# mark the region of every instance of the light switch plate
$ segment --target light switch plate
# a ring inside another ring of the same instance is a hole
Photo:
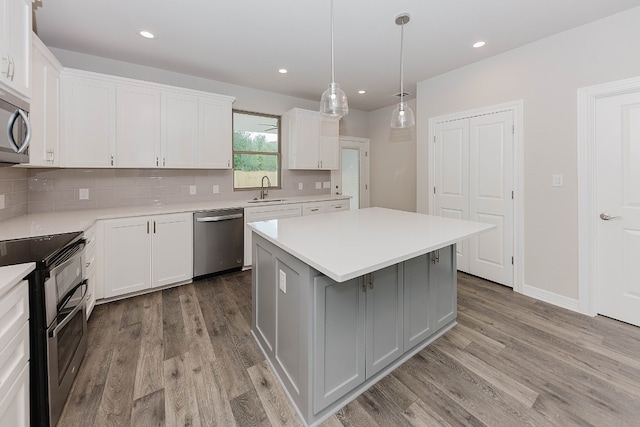
[[[301,182],[299,183],[298,184],[298,190],[303,190],[303,183]]]
[[[219,194],[219,185],[215,184],[213,186],[213,194]]]
[[[196,189],[196,185],[190,185],[189,190],[189,194],[192,195],[196,195],[197,191]]]
[[[283,270],[279,270],[279,288],[282,292],[286,294],[286,274]]]
[[[331,185],[331,182],[330,181],[326,181],[324,182],[323,183],[323,189],[329,189]]]
[[[552,177],[552,186],[555,187],[562,187],[563,185],[563,175],[561,174],[554,174]]]
[[[83,188],[81,189],[79,189],[79,199],[82,200],[88,200],[89,198],[89,189]]]
[[[321,189],[322,187],[321,188],[322,183],[320,182],[315,182],[315,188],[317,189]]]

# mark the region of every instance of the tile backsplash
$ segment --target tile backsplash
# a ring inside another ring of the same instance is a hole
[[[0,198],[4,197],[4,208],[0,208],[0,221],[2,221],[28,213],[28,169],[15,167],[0,167]]]
[[[21,179],[13,179],[13,187],[24,187],[24,212],[34,213],[129,206],[167,204],[213,200],[247,200],[259,196],[259,190],[233,191],[233,171],[229,170],[155,169],[30,169],[23,172],[22,183],[15,184]],[[300,171],[282,170],[282,188],[269,190],[269,197],[288,197],[330,193],[329,189],[316,190],[315,183],[330,181],[331,176],[329,171]],[[80,200],[80,189],[88,191],[88,199]],[[11,181],[0,174],[0,186],[5,181]],[[190,195],[191,186],[196,186],[196,195]],[[219,193],[213,194],[213,186],[218,185]],[[299,183],[303,184],[304,190],[299,190]]]

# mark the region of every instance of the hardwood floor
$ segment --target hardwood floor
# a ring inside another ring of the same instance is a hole
[[[322,424],[327,426],[601,426],[640,425],[640,329],[601,316],[590,318],[514,293],[510,289],[459,273],[458,325]],[[243,271],[96,307],[89,323],[89,348],[58,426],[223,426],[302,425],[250,334],[251,314],[251,273]]]

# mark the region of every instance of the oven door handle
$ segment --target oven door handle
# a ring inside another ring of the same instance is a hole
[[[87,298],[85,293],[78,305],[76,305],[72,311],[52,330],[48,333],[50,338],[55,338],[58,334],[73,318],[78,312],[83,309]]]
[[[83,286],[86,286],[88,282],[88,279],[85,279],[79,283],[66,293],[59,303],[57,305],[57,309],[58,311],[67,304],[67,303],[72,297],[79,288]]]

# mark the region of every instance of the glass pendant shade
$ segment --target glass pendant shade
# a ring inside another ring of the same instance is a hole
[[[348,106],[346,94],[341,89],[339,84],[333,82],[328,85],[328,89],[323,92],[320,104],[320,113],[333,117],[340,118],[348,114]]]
[[[401,102],[394,110],[392,114],[391,123],[391,128],[409,128],[415,126],[415,121],[414,114],[411,108],[406,105],[408,104]]]

